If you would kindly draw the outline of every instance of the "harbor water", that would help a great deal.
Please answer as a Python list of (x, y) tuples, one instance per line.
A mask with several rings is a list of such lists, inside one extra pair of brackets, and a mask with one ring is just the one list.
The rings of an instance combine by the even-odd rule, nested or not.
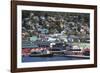
[(34, 57), (24, 56), (23, 55), (22, 60), (23, 63), (28, 62), (38, 62), (51, 61), (61, 61), (74, 60), (82, 60), (82, 58), (69, 57), (63, 56), (59, 56), (47, 57)]

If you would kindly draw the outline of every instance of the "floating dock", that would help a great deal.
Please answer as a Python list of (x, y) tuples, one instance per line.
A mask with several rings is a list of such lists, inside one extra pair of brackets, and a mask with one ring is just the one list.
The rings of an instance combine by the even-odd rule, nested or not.
[(90, 56), (78, 55), (64, 55), (67, 57), (78, 58), (86, 59), (90, 59)]

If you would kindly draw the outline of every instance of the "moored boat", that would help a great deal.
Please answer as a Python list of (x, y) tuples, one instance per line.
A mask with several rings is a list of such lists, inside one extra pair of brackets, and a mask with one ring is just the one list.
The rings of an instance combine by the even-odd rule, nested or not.
[(35, 57), (52, 57), (54, 55), (52, 54), (31, 54), (28, 56)]
[(28, 56), (35, 57), (52, 57), (53, 56), (52, 52), (51, 54), (49, 50), (44, 50), (42, 51), (38, 51), (30, 52), (32, 53)]

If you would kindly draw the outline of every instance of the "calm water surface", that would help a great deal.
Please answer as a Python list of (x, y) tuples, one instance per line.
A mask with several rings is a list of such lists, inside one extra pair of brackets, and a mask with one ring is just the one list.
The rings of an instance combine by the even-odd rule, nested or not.
[(28, 57), (23, 56), (22, 58), (22, 62), (36, 62), (49, 61), (56, 61), (69, 60), (82, 60), (79, 58), (75, 58), (62, 56), (58, 56), (48, 57), (32, 57), (26, 56)]

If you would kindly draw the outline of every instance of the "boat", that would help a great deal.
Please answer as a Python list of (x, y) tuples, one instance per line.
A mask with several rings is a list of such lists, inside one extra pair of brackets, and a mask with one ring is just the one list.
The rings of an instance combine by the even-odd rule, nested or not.
[(28, 56), (35, 57), (52, 57), (54, 55), (52, 54), (32, 54)]
[(54, 55), (47, 50), (43, 50), (45, 51), (40, 51), (30, 52), (32, 53), (28, 56), (33, 57), (52, 57)]

